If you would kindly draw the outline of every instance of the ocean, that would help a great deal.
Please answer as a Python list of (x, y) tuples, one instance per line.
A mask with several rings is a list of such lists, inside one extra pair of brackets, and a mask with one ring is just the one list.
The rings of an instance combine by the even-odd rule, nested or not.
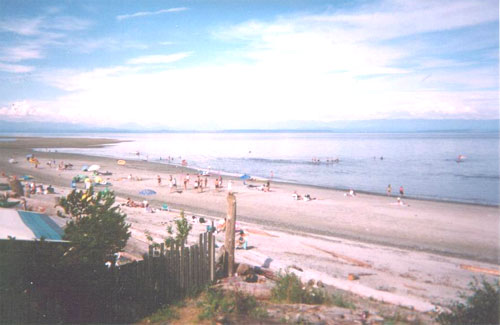
[[(172, 164), (180, 164), (183, 159), (191, 167), (236, 175), (247, 174), (287, 182), (384, 194), (388, 185), (392, 185), (392, 194), (399, 193), (399, 187), (403, 185), (406, 196), (410, 197), (492, 205), (499, 205), (499, 133), (448, 133), (174, 133), (72, 134), (81, 137), (102, 137), (134, 141), (110, 145), (105, 148), (77, 149), (57, 149), (66, 152), (80, 153), (124, 159), (141, 159), (166, 164), (168, 156), (173, 158)], [(456, 161), (459, 155), (465, 156), (460, 163)]]

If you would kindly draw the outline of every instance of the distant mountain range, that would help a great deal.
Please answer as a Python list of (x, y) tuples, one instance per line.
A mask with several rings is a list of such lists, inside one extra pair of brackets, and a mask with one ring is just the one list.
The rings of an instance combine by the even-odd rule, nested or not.
[[(266, 132), (270, 133), (289, 132), (328, 132), (351, 133), (386, 133), (411, 132), (499, 132), (500, 121), (498, 119), (492, 120), (472, 120), (450, 119), (442, 120), (420, 119), (386, 119), (380, 120), (338, 121), (333, 122), (297, 121), (287, 122), (280, 125), (269, 125), (265, 128), (208, 130), (203, 132), (246, 133), (253, 132)], [(136, 125), (128, 125), (120, 127), (103, 127), (81, 124), (31, 121), (33, 122), (0, 120), (0, 133), (118, 133), (187, 132), (200, 132), (199, 129), (195, 131), (187, 129), (147, 128)]]

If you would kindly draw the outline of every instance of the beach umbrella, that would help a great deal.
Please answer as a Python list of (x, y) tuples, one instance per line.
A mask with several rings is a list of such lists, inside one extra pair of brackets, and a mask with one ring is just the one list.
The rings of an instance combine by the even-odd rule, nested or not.
[(251, 175), (245, 174), (243, 174), (240, 178), (240, 179), (245, 180), (252, 178), (249, 176)]
[(87, 171), (89, 167), (87, 165), (83, 165), (81, 169), (83, 171)]
[(91, 171), (96, 171), (100, 169), (100, 166), (98, 165), (92, 165), (86, 170)]
[(149, 189), (144, 189), (140, 191), (139, 194), (145, 196), (154, 195), (157, 193), (153, 190)]

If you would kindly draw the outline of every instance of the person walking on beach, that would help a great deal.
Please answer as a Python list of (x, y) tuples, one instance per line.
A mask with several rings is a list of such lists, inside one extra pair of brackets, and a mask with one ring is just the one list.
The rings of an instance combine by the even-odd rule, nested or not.
[(386, 193), (387, 191), (387, 196), (391, 196), (391, 192), (392, 190), (391, 185), (390, 183), (387, 187)]
[(161, 186), (161, 179), (160, 175), (157, 175), (158, 186)]
[(400, 195), (403, 196), (404, 196), (404, 189), (402, 185), (401, 184), (399, 191)]

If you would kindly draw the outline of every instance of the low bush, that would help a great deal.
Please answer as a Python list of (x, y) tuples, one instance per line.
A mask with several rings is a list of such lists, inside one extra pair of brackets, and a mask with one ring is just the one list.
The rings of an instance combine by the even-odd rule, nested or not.
[(298, 277), (298, 276), (293, 273), (286, 272), (285, 274), (279, 274), (277, 283), (276, 284), (272, 291), (272, 300), (279, 302), (297, 303), (314, 304), (321, 304), (328, 303), (330, 299), (324, 289), (312, 287), (313, 286), (305, 286)]
[(174, 306), (168, 305), (164, 307), (163, 307), (147, 318), (147, 322), (154, 323), (169, 321), (180, 318), (180, 316), (177, 310)]
[(224, 291), (212, 288), (208, 288), (206, 292), (203, 300), (199, 302), (198, 307), (202, 307), (202, 311), (198, 316), (200, 320), (209, 319), (214, 319), (218, 316), (237, 315), (243, 315), (252, 316), (258, 318), (264, 318), (267, 316), (267, 312), (261, 307), (259, 305), (255, 298), (240, 291)]
[(354, 304), (352, 302), (345, 298), (343, 294), (337, 293), (339, 294), (333, 294), (331, 297), (331, 304), (342, 308), (353, 309), (353, 310), (356, 308)]
[(459, 302), (454, 302), (450, 307), (451, 312), (447, 313), (441, 313), (436, 320), (442, 324), (499, 324), (500, 319), (499, 315), (500, 293), (500, 286), (498, 280), (492, 283), (489, 282), (482, 278), (481, 282), (476, 279), (468, 285), (473, 293), (469, 296), (463, 293), (459, 294), (461, 298), (465, 299), (465, 303)]

